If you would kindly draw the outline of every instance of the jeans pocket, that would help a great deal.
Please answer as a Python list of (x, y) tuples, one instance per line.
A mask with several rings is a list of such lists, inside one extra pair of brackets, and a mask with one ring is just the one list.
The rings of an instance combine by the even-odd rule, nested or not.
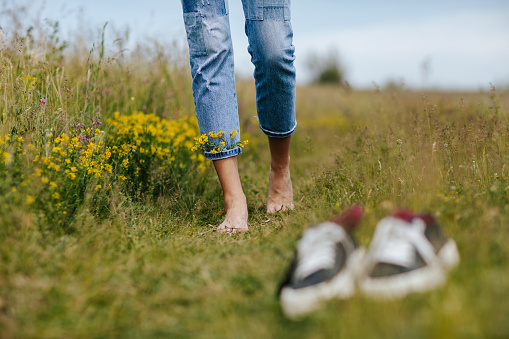
[(199, 12), (191, 12), (187, 13), (184, 13), (184, 20), (187, 37), (189, 48), (189, 53), (191, 57), (203, 56), (207, 55), (206, 45), (203, 33), (202, 20), (201, 16)]
[(244, 8), (245, 12), (246, 19), (251, 20), (263, 21), (264, 20), (290, 21), (291, 17), (290, 6), (290, 0), (244, 0), (245, 4)]

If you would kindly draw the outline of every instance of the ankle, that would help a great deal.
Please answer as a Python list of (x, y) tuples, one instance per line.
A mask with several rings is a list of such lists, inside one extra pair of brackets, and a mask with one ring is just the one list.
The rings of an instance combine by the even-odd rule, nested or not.
[(286, 158), (271, 159), (270, 167), (273, 172), (285, 173), (289, 170), (290, 160), (290, 156)]
[(279, 164), (281, 163), (275, 164), (271, 163), (270, 168), (271, 172), (275, 174), (280, 174), (285, 175), (289, 173), (289, 163), (285, 164)]
[(226, 209), (227, 209), (233, 206), (246, 205), (247, 201), (245, 196), (243, 192), (234, 192), (236, 193), (232, 193), (224, 194), (223, 200), (225, 208)]

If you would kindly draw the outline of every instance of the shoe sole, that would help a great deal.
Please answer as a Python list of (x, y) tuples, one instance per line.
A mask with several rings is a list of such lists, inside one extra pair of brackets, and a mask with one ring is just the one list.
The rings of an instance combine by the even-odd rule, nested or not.
[(391, 276), (374, 278), (366, 277), (359, 284), (359, 288), (362, 293), (371, 297), (383, 299), (400, 298), (412, 292), (423, 292), (437, 287), (445, 283), (447, 272), (459, 263), (459, 253), (455, 242), (450, 238), (437, 254), (437, 261), (433, 264), (408, 272)]
[(331, 280), (318, 284), (307, 287), (296, 289), (289, 287), (285, 287), (281, 290), (280, 299), (283, 312), (289, 319), (295, 319), (317, 308), (322, 302), (336, 298), (341, 299), (345, 299), (351, 297), (355, 292), (355, 281), (360, 272), (358, 270), (364, 260), (365, 250), (361, 247), (351, 253), (344, 268), (335, 276)]

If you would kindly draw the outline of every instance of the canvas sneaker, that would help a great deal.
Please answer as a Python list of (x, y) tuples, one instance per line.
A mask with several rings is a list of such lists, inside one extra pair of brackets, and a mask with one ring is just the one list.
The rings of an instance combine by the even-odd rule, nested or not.
[(401, 297), (412, 292), (420, 292), (434, 288), (444, 283), (448, 271), (459, 263), (459, 255), (456, 244), (453, 240), (445, 236), (441, 228), (434, 217), (430, 214), (416, 215), (410, 212), (400, 211), (392, 215), (384, 218), (377, 225), (372, 242), (364, 260), (364, 271), (359, 281), (359, 287), (362, 292), (370, 296), (384, 298)]
[(314, 309), (322, 302), (334, 298), (346, 298), (352, 296), (355, 291), (356, 273), (365, 250), (358, 247), (352, 235), (353, 230), (357, 227), (362, 217), (363, 211), (359, 205), (342, 214), (328, 221), (307, 229), (298, 242), (293, 262), (279, 290), (279, 295), (283, 312), (288, 317), (295, 318), (305, 314)]

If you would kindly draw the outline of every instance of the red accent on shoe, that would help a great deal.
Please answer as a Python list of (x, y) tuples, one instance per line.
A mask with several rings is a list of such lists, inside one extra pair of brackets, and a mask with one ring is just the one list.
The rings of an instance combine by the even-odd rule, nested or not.
[(354, 230), (358, 225), (363, 217), (364, 209), (361, 205), (355, 205), (341, 214), (331, 217), (330, 221), (343, 227), (346, 231), (350, 232)]
[(423, 213), (418, 215), (418, 217), (424, 221), (427, 226), (432, 225), (437, 223), (437, 222), (434, 216), (430, 213)]
[(406, 210), (400, 210), (393, 213), (393, 217), (398, 218), (405, 221), (410, 222), (416, 217), (418, 216), (416, 215), (410, 211)]

